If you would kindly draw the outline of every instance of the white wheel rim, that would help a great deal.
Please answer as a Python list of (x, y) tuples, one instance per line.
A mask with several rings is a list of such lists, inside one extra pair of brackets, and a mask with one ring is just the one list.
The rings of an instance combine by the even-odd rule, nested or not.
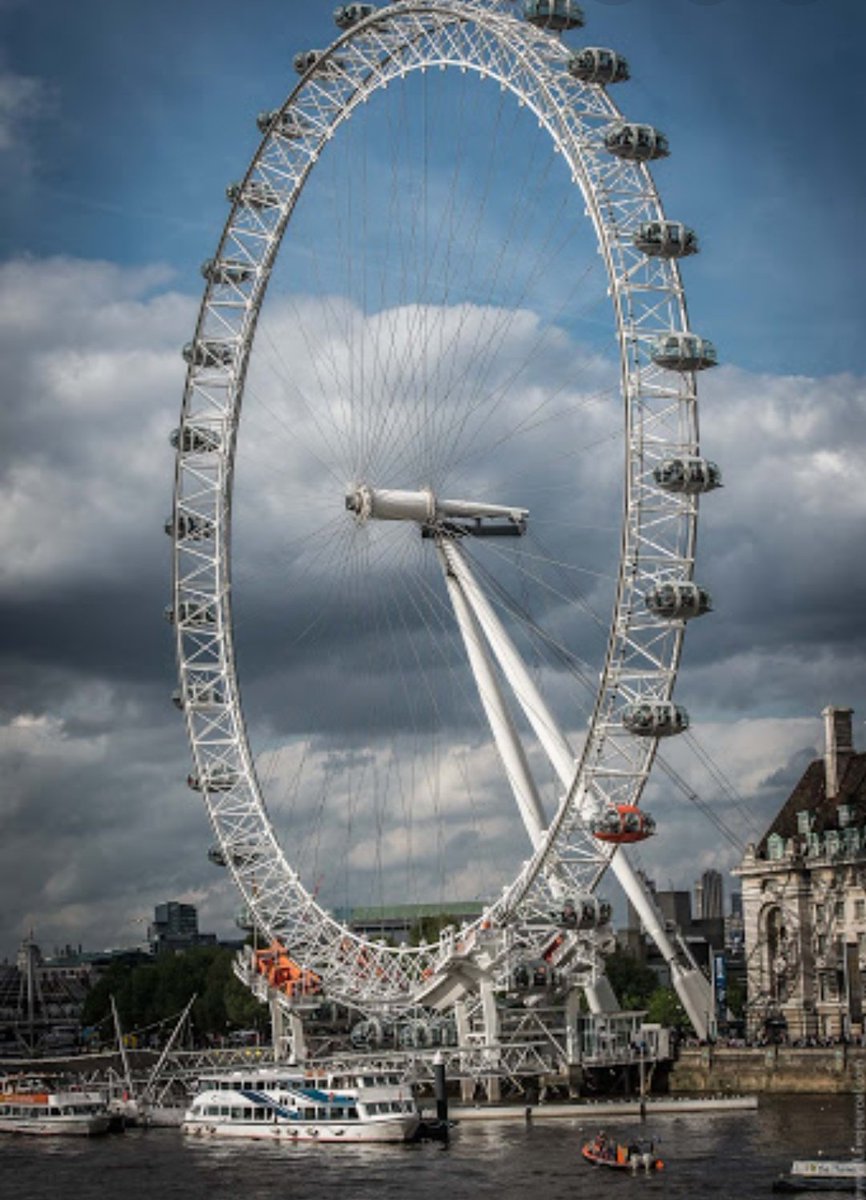
[[(319, 67), (300, 81), (281, 111), (299, 114), (311, 132), (293, 140), (268, 132), (248, 169), (244, 184), (264, 189), (278, 202), (270, 209), (235, 201), (215, 257), (248, 263), (253, 277), (234, 286), (207, 283), (196, 328), (195, 342), (219, 341), (233, 348), (227, 362), (190, 364), (182, 410), (175, 486), (174, 613), (205, 607), (214, 619), (209, 629), (177, 619), (176, 640), (182, 695), (209, 684), (220, 699), (205, 712), (187, 704), (186, 720), (198, 778), (230, 782), (224, 790), (205, 788), (204, 796), (220, 847), (257, 925), (289, 948), (296, 959), (321, 976), (329, 996), (363, 1008), (409, 1005), (438, 958), (439, 948), (387, 948), (352, 934), (317, 903), (283, 852), (267, 814), (245, 730), (233, 655), (229, 540), (235, 445), (249, 358), (270, 272), (297, 200), (326, 143), (358, 103), (401, 74), (442, 64), (492, 77), (533, 111), (567, 164), (580, 190), (607, 270), (620, 348), (626, 435), (625, 507), (619, 580), (607, 655), (592, 721), (576, 776), (542, 844), (482, 919), (499, 926), (550, 913), (552, 872), (578, 892), (594, 889), (611, 855), (587, 834), (587, 817), (605, 805), (637, 802), (652, 764), (656, 739), (632, 737), (620, 722), (626, 703), (670, 700), (681, 650), (683, 622), (662, 622), (645, 611), (643, 596), (658, 580), (692, 578), (698, 498), (662, 491), (651, 472), (665, 457), (698, 455), (695, 375), (665, 371), (651, 361), (650, 346), (661, 333), (689, 328), (677, 262), (643, 256), (631, 243), (638, 224), (664, 216), (647, 166), (614, 158), (603, 148), (603, 131), (622, 116), (604, 89), (572, 79), (567, 70), (569, 51), (560, 41), (510, 16), (502, 9), (452, 0), (402, 0), (348, 31), (327, 51)], [(197, 541), (178, 535), (182, 518), (211, 522), (215, 537)], [(209, 428), (220, 442), (217, 450), (199, 454), (193, 438)], [(341, 63), (337, 73), (323, 69), (329, 60)]]

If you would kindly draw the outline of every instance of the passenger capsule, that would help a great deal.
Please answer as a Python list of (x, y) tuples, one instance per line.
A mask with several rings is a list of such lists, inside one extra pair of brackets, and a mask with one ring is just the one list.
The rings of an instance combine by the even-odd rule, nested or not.
[(672, 332), (661, 336), (652, 344), (650, 352), (652, 361), (663, 368), (683, 372), (699, 371), (715, 367), (718, 363), (717, 351), (713, 343), (697, 335), (686, 332)]
[(655, 585), (645, 596), (646, 607), (654, 615), (666, 620), (689, 620), (713, 611), (710, 593), (691, 581), (668, 581)]
[(256, 928), (255, 918), (250, 910), (245, 908), (236, 913), (234, 920), (236, 927), (245, 932), (249, 933), (253, 933)]
[(558, 32), (581, 27), (585, 20), (584, 13), (574, 0), (525, 0), (524, 15), (528, 22), (538, 27)]
[(686, 710), (670, 701), (645, 701), (627, 705), (623, 711), (622, 720), (623, 727), (634, 736), (658, 738), (672, 736), (686, 731), (689, 726), (689, 718)]
[(654, 819), (635, 805), (609, 805), (594, 819), (590, 822), (590, 831), (596, 839), (613, 844), (628, 844), (643, 841), (654, 834), (656, 828)]
[(371, 16), (376, 10), (374, 4), (364, 3), (351, 3), (338, 6), (334, 11), (333, 17), (335, 22), (340, 29), (346, 30), (351, 28), (359, 22)]
[(168, 606), (165, 610), (165, 617), (171, 624), (198, 629), (213, 629), (217, 623), (216, 611), (214, 607), (202, 601), (180, 601), (176, 612), (172, 606)]
[(167, 535), (176, 536), (180, 540), (202, 541), (213, 537), (215, 529), (214, 523), (208, 519), (185, 513), (178, 513), (176, 518), (170, 517), (165, 521), (164, 528)]
[(215, 845), (210, 847), (207, 853), (208, 860), (218, 866), (226, 867), (230, 860), (234, 865), (249, 866), (261, 859), (261, 852), (254, 845), (241, 845), (232, 847), (230, 851), (223, 850), (221, 846)]
[(673, 457), (665, 460), (653, 470), (653, 477), (657, 485), (664, 490), (676, 494), (696, 495), (706, 493), (723, 486), (721, 472), (718, 466), (709, 460), (697, 457)]
[(187, 708), (197, 711), (205, 710), (222, 706), (225, 700), (223, 692), (213, 683), (201, 681), (195, 681), (187, 684), (186, 696), (180, 691), (174, 692), (172, 698), (177, 707), (182, 709)]
[(310, 129), (309, 122), (299, 113), (291, 109), (284, 111), (278, 109), (262, 112), (257, 118), (257, 125), (260, 132), (264, 135), (273, 130), (285, 138), (292, 139), (303, 137)]
[(253, 278), (255, 271), (252, 266), (235, 260), (221, 260), (208, 259), (201, 266), (201, 275), (211, 283), (220, 284), (242, 284)]
[(611, 905), (589, 893), (564, 901), (558, 922), (563, 928), (582, 930), (592, 930), (610, 922), (612, 915)]
[(193, 790), (204, 792), (222, 792), (231, 790), (241, 780), (239, 773), (226, 766), (215, 765), (207, 768), (200, 775), (190, 774), (187, 778), (188, 786)]
[(224, 868), (227, 866), (228, 861), (225, 854), (220, 846), (214, 845), (209, 848), (207, 852), (207, 857), (210, 862), (215, 865)]
[(179, 429), (174, 430), (170, 436), (170, 444), (185, 453), (209, 453), (218, 451), (223, 443), (220, 431), (206, 426), (186, 425)]
[(645, 162), (667, 157), (670, 152), (667, 137), (653, 126), (623, 122), (617, 124), (605, 134), (604, 140), (607, 150), (617, 157), (630, 161)]
[(296, 54), (293, 60), (293, 65), (296, 72), (302, 76), (316, 68), (325, 73), (333, 73), (339, 71), (343, 64), (339, 58), (332, 56), (327, 56), (325, 51), (315, 49)]
[(187, 363), (192, 366), (213, 368), (229, 365), (234, 358), (235, 348), (231, 344), (212, 340), (200, 340), (188, 343), (183, 347), (182, 356)]
[(669, 259), (686, 257), (697, 253), (699, 249), (697, 234), (691, 229), (678, 221), (652, 221), (642, 223), (633, 236), (633, 242), (636, 248), (647, 256)]
[(582, 82), (606, 85), (626, 81), (631, 77), (627, 61), (624, 57), (613, 51), (605, 48), (587, 47), (580, 50), (569, 60), (568, 67), (569, 73)]
[(281, 201), (279, 193), (264, 180), (250, 180), (244, 185), (236, 183), (231, 184), (226, 190), (226, 197), (233, 203), (238, 203), (255, 210), (264, 210), (280, 206)]

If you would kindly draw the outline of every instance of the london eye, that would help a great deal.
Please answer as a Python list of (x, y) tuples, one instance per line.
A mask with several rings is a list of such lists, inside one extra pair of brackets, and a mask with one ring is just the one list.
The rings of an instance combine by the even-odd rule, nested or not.
[[(616, 50), (582, 43), (584, 15), (572, 0), (399, 0), (387, 5), (341, 4), (331, 44), (297, 52), (293, 88), (257, 119), (261, 139), (246, 169), (228, 188), (229, 215), (210, 259), (195, 329), (183, 351), (188, 371), (175, 445), (172, 606), (182, 707), (194, 760), (189, 782), (206, 802), (219, 860), (229, 868), (252, 919), (335, 999), (365, 1013), (444, 1007), (524, 961), (546, 961), (584, 985), (592, 1007), (606, 1005), (599, 941), (611, 914), (598, 889), (612, 871), (664, 955), (686, 1010), (700, 1033), (708, 1021), (707, 981), (666, 931), (625, 849), (655, 831), (640, 802), (659, 740), (686, 731), (690, 717), (673, 697), (686, 624), (710, 611), (712, 599), (694, 576), (698, 504), (722, 479), (700, 450), (696, 376), (717, 363), (714, 345), (690, 326), (679, 262), (698, 251), (696, 232), (666, 214), (649, 166), (673, 153), (663, 131), (625, 116), (612, 96), (628, 82), (631, 67)], [(484, 896), (479, 915), (427, 944), (396, 946), (352, 930), (344, 913), (353, 902), (465, 894), (471, 880)]]

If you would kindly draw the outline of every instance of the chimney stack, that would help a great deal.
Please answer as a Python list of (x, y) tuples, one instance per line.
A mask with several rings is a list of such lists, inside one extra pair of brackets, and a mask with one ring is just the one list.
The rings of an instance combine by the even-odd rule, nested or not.
[(829, 706), (824, 709), (822, 714), (825, 722), (825, 788), (827, 797), (832, 799), (838, 797), (840, 781), (844, 774), (848, 759), (853, 752), (852, 718), (853, 710), (849, 708), (838, 708)]

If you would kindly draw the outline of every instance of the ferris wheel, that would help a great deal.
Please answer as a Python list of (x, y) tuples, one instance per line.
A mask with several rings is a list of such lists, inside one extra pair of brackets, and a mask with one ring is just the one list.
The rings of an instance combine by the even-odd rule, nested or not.
[[(227, 189), (231, 210), (214, 255), (204, 266), (205, 289), (193, 337), (183, 352), (189, 368), (175, 447), (173, 604), (180, 691), (195, 764), (189, 784), (203, 795), (218, 845), (253, 919), (336, 999), (366, 1011), (446, 1004), (483, 971), (496, 973), (516, 943), (529, 959), (556, 949), (557, 963), (582, 962), (608, 915), (596, 889), (610, 867), (664, 953), (693, 1022), (707, 1018), (702, 976), (671, 941), (623, 847), (653, 832), (640, 801), (659, 739), (686, 730), (689, 716), (672, 698), (686, 623), (710, 610), (709, 594), (692, 579), (699, 497), (721, 485), (719, 469), (699, 452), (695, 373), (716, 364), (713, 344), (690, 330), (678, 260), (698, 251), (695, 232), (665, 215), (648, 164), (670, 153), (664, 133), (624, 118), (608, 91), (630, 77), (624, 57), (600, 46), (572, 47), (562, 35), (585, 22), (572, 0), (398, 0), (390, 5), (341, 4), (333, 44), (296, 55), (298, 82), (282, 105), (258, 117), (262, 139), (243, 177)], [(457, 808), (477, 803), (481, 831), (521, 828), (522, 847), (480, 917), (428, 946), (394, 946), (355, 933), (320, 899), (318, 878), (340, 868), (386, 872), (411, 841), (418, 860), (448, 862), (442, 831)], [(585, 685), (582, 729), (544, 697), (575, 676)], [(585, 609), (599, 659), (569, 647), (574, 609)], [(619, 533), (598, 463), (609, 450), (618, 462)], [(511, 793), (507, 819), (488, 817), (489, 792)], [(261, 686), (242, 706), (238, 677), (246, 662)], [(560, 674), (538, 663), (539, 646), (559, 657)], [(386, 724), (393, 730), (391, 749), (370, 748)], [(602, 532), (612, 566), (595, 570)], [(346, 835), (339, 848), (328, 833), (338, 821)], [(619, 349), (615, 368), (604, 357), (608, 343)], [(489, 856), (475, 839), (477, 872)], [(552, 541), (532, 542), (546, 520)], [(427, 736), (436, 718), (445, 735)]]

